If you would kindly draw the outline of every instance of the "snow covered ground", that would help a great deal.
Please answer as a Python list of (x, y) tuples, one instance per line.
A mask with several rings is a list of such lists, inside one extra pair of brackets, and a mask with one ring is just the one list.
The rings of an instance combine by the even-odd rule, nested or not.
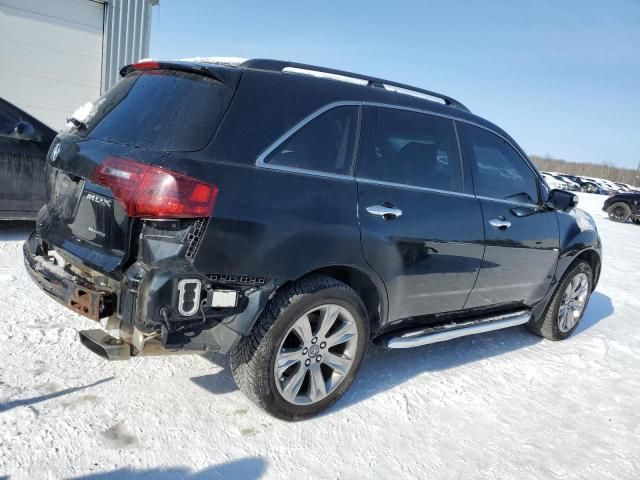
[(371, 347), (358, 379), (342, 400), (326, 414), (300, 424), (277, 421), (254, 406), (235, 388), (225, 358), (192, 356), (135, 359), (129, 362), (107, 363), (79, 344), (76, 329), (96, 327), (48, 299), (28, 278), (22, 264), (21, 246), (31, 226), (25, 223), (0, 223), (0, 478), (23, 479), (64, 478), (116, 479), (317, 478), (408, 478), (421, 479), (464, 478), (537, 479), (545, 478), (640, 479), (640, 225), (612, 223), (600, 209), (605, 197), (581, 193), (581, 206), (594, 215), (603, 239), (605, 252), (603, 274), (576, 335), (564, 342), (544, 341), (519, 327), (406, 351), (387, 352)]

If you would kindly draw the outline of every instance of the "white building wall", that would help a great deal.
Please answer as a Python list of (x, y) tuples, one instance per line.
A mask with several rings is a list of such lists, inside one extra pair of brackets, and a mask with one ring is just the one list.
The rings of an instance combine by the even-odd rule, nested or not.
[(0, 96), (54, 128), (62, 128), (67, 118), (77, 106), (98, 96), (101, 88), (104, 13), (105, 7), (102, 3), (86, 0), (0, 0)]
[(75, 109), (86, 102), (94, 100), (118, 80), (120, 67), (148, 56), (152, 5), (158, 5), (159, 0), (0, 0), (0, 96), (56, 129), (62, 128)]

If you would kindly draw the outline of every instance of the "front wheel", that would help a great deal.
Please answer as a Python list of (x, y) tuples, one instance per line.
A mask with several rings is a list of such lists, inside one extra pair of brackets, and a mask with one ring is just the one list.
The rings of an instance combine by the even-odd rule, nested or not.
[(534, 319), (528, 324), (528, 328), (534, 333), (550, 340), (561, 340), (569, 337), (576, 328), (583, 315), (591, 295), (593, 284), (593, 271), (587, 262), (580, 261), (568, 271), (561, 279), (541, 319)]
[(365, 307), (356, 292), (345, 284), (327, 276), (317, 275), (305, 278), (283, 289), (269, 302), (250, 335), (245, 337), (231, 356), (231, 370), (238, 386), (250, 399), (273, 415), (288, 420), (299, 420), (310, 417), (327, 408), (337, 400), (351, 384), (362, 362), (369, 337), (369, 327)]
[(631, 215), (631, 210), (628, 204), (621, 202), (617, 202), (608, 207), (607, 212), (610, 219), (617, 222), (626, 222)]

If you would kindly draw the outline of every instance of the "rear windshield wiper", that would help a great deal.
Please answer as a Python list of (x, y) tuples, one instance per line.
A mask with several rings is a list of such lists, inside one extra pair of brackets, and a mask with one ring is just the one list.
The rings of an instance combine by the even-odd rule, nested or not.
[(66, 120), (69, 122), (73, 124), (74, 126), (80, 130), (84, 130), (87, 129), (87, 124), (82, 121), (77, 119), (77, 118), (72, 117)]

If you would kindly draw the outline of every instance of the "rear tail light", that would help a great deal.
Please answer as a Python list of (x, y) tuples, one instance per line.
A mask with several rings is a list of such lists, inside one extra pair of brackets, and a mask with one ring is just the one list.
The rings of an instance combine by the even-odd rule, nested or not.
[(181, 174), (128, 159), (109, 156), (96, 169), (91, 177), (91, 181), (109, 188), (113, 193), (116, 199), (121, 202), (128, 216), (133, 217), (158, 218), (183, 218), (206, 217), (211, 216), (218, 191), (217, 187)]

